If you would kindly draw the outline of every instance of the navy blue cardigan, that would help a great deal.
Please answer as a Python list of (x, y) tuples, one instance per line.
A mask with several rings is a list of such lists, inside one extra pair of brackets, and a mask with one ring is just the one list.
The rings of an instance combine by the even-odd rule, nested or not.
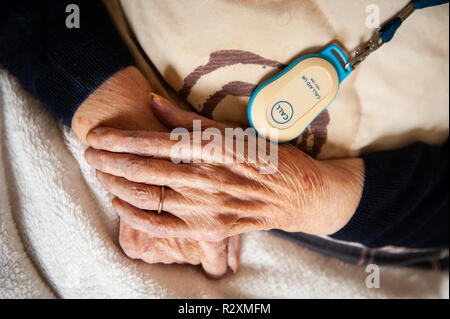
[[(132, 59), (100, 1), (88, 0), (7, 0), (2, 3), (0, 15), (0, 60), (19, 80), (22, 85), (36, 97), (58, 118), (70, 127), (72, 117), (78, 106), (97, 88), (114, 73), (123, 68), (133, 64)], [(417, 143), (402, 149), (375, 153), (363, 156), (365, 167), (365, 182), (362, 198), (354, 216), (344, 228), (332, 236), (337, 239), (360, 242), (370, 247), (393, 245), (412, 247), (448, 247), (449, 220), (448, 159), (448, 143), (442, 147), (431, 146), (423, 143)], [(80, 28), (66, 28), (67, 15), (66, 6), (71, 3), (77, 4), (80, 9)]]

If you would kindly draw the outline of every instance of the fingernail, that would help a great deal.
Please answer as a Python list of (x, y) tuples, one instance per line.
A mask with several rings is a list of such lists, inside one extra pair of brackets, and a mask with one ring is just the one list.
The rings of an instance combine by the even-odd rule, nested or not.
[(153, 92), (152, 91), (149, 95), (149, 97), (152, 103), (153, 102), (157, 102), (162, 98), (159, 95)]
[(97, 143), (99, 138), (96, 132), (91, 132), (87, 135), (86, 140), (89, 146), (95, 146)]
[(237, 260), (235, 261), (230, 265), (229, 266), (233, 273), (236, 273), (238, 269), (239, 263)]
[(155, 106), (160, 109), (163, 109), (168, 107), (168, 103), (166, 101), (163, 97), (159, 95), (154, 93), (150, 93), (150, 95), (152, 106)]
[(92, 146), (98, 143), (99, 137), (105, 134), (109, 129), (104, 127), (99, 127), (94, 129), (89, 132), (86, 138), (88, 145)]
[(116, 198), (113, 198), (111, 203), (112, 203), (113, 208), (120, 214), (120, 212), (119, 208), (121, 204), (120, 205), (120, 201), (119, 199), (115, 197)]

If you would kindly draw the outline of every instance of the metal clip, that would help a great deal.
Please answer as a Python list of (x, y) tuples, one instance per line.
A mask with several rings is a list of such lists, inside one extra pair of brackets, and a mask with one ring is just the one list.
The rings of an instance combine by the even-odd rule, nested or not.
[(354, 51), (349, 61), (346, 65), (345, 68), (347, 70), (349, 66), (353, 69), (360, 63), (366, 59), (369, 55), (383, 45), (383, 43), (380, 37), (379, 33), (379, 29), (377, 29), (372, 36), (371, 39), (362, 46)]
[[(352, 56), (348, 63), (346, 64), (345, 68), (347, 71), (349, 67), (355, 68), (358, 64), (365, 60), (369, 55), (383, 45), (383, 42), (380, 36), (380, 27), (374, 33), (369, 41), (359, 48), (353, 52)], [(401, 19), (402, 22), (408, 18), (415, 10), (415, 5), (411, 2), (401, 10), (396, 16), (396, 17)]]
[(397, 16), (403, 21), (404, 21), (415, 11), (415, 7), (413, 2), (411, 2), (399, 12)]

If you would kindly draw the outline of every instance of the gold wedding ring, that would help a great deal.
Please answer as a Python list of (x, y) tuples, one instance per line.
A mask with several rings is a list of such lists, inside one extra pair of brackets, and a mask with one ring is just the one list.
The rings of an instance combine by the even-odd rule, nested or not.
[(160, 191), (160, 200), (158, 210), (157, 209), (157, 214), (161, 214), (163, 207), (164, 198), (165, 190), (165, 186), (161, 186)]

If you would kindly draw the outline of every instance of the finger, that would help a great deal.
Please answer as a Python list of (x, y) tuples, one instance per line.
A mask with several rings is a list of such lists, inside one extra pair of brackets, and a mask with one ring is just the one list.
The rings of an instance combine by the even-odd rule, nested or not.
[(239, 235), (237, 235), (228, 238), (227, 249), (227, 259), (228, 265), (235, 274), (237, 270), (240, 262), (240, 239)]
[[(176, 262), (181, 263), (181, 260), (176, 260), (172, 254), (167, 253), (169, 247), (166, 242), (167, 240), (163, 239), (153, 238), (149, 236), (144, 232), (139, 231), (131, 227), (122, 219), (120, 223), (119, 242), (122, 249), (127, 256), (133, 259), (140, 259), (149, 264), (160, 263), (170, 264)], [(160, 249), (162, 245), (165, 249)]]
[[(125, 201), (138, 208), (146, 210), (158, 210), (161, 199), (161, 186), (157, 186), (141, 183), (137, 183), (130, 181), (125, 178), (116, 176), (99, 171), (96, 172), (97, 177), (105, 189), (117, 197)], [(175, 214), (182, 211), (186, 211), (188, 204), (181, 194), (169, 188), (165, 188), (163, 202), (163, 210)]]
[(159, 255), (170, 255), (174, 262), (179, 264), (186, 263), (193, 265), (198, 265), (201, 263), (200, 256), (199, 246), (197, 241), (189, 239), (183, 238), (155, 238), (155, 248), (158, 252)]
[[(170, 158), (172, 148), (178, 143), (177, 139), (170, 140), (170, 133), (158, 132), (136, 131), (128, 131), (105, 127), (100, 127), (91, 131), (86, 138), (89, 145), (96, 149), (100, 149), (118, 153), (128, 153), (145, 156), (150, 156), (168, 159)], [(186, 143), (186, 151), (189, 152), (190, 138)]]
[(202, 172), (191, 165), (185, 164), (176, 164), (170, 161), (142, 157), (130, 154), (113, 153), (105, 151), (88, 148), (85, 153), (85, 158), (88, 164), (100, 171), (113, 175), (126, 178), (130, 181), (141, 183), (164, 186), (165, 185), (174, 188), (187, 186), (199, 189), (216, 189), (217, 182), (211, 179), (208, 171)]
[(217, 279), (221, 277), (226, 274), (227, 270), (227, 239), (215, 242), (200, 241), (199, 244), (202, 250), (202, 256), (201, 260), (202, 266), (206, 274), (213, 279)]
[(157, 214), (139, 209), (115, 197), (112, 202), (114, 208), (121, 218), (129, 225), (137, 230), (144, 232), (151, 237), (164, 238), (174, 238), (174, 237), (195, 239), (201, 241), (218, 241), (230, 236), (219, 227), (210, 229), (205, 229), (202, 224), (198, 223), (187, 224), (181, 219), (173, 215), (167, 213)]
[(143, 249), (145, 249), (144, 245), (139, 245), (140, 240), (139, 239), (139, 232), (135, 230), (129, 226), (123, 221), (120, 222), (119, 237), (119, 243), (122, 249), (127, 256), (133, 259), (140, 259)]
[(219, 242), (201, 242), (188, 239), (178, 238), (156, 238), (148, 236), (146, 233), (136, 230), (129, 226), (125, 221), (121, 220), (120, 227), (119, 241), (122, 249), (127, 256), (133, 259), (140, 259), (149, 264), (159, 263), (170, 264), (176, 263), (180, 264), (187, 263), (194, 265), (202, 264), (203, 269), (208, 276), (215, 279), (225, 275), (227, 270), (226, 266), (227, 264), (226, 255), (226, 244), (227, 240)]
[(86, 138), (89, 145), (94, 148), (117, 153), (128, 153), (143, 156), (171, 160), (174, 162), (202, 162), (200, 161), (221, 163), (228, 157), (232, 156), (231, 150), (226, 151), (223, 135), (216, 132), (208, 132), (206, 136), (198, 139), (194, 138), (193, 133), (186, 132), (174, 133), (174, 135), (168, 133), (141, 131), (126, 131), (113, 128), (101, 127), (91, 131)]
[(198, 249), (196, 242), (188, 239), (180, 238), (158, 238), (147, 236), (149, 242), (150, 241), (152, 246), (150, 251), (145, 251), (142, 259), (147, 262), (171, 264), (176, 263), (181, 264), (188, 263), (194, 265), (200, 264), (200, 260), (196, 253)]
[(210, 119), (200, 115), (194, 112), (184, 110), (174, 105), (166, 99), (156, 94), (152, 93), (151, 92), (150, 96), (152, 108), (155, 115), (167, 128), (171, 129), (179, 127), (185, 128), (192, 132), (193, 128), (194, 120), (200, 121), (202, 129), (211, 128), (216, 128), (223, 132), (224, 132), (226, 127), (234, 127), (237, 125), (227, 125)]
[(145, 211), (135, 207), (115, 197), (112, 202), (114, 208), (122, 220), (138, 231), (145, 232), (148, 236), (160, 238), (171, 238), (175, 237), (186, 238), (191, 236), (192, 231), (183, 220), (173, 215), (167, 213), (157, 214), (153, 212)]

